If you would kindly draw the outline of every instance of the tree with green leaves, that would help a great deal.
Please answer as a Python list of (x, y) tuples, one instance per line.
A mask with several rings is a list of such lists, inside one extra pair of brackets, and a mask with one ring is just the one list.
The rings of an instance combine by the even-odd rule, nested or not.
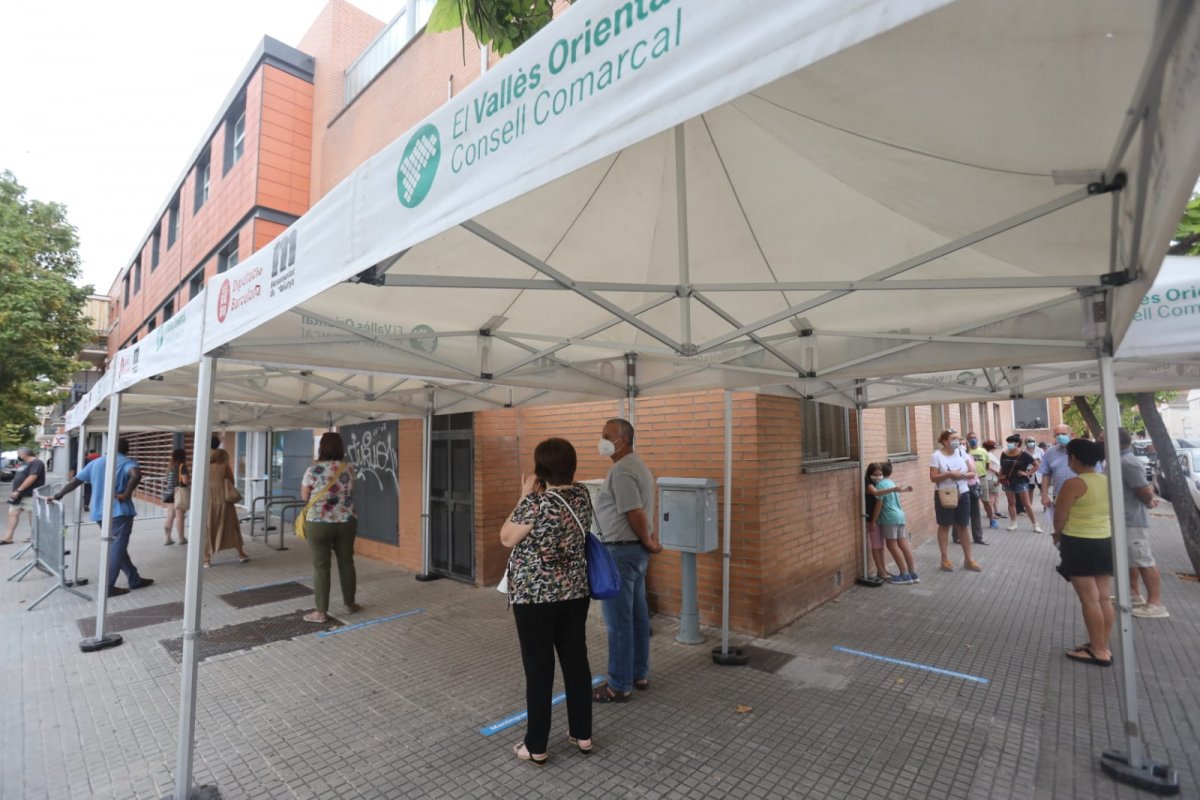
[(28, 444), (38, 407), (53, 404), (62, 397), (62, 388), (83, 365), (76, 357), (93, 336), (91, 325), (82, 312), (91, 287), (79, 287), (73, 283), (79, 276), (78, 238), (75, 228), (68, 223), (64, 205), (27, 198), (25, 189), (10, 171), (0, 172), (0, 429), (17, 441), (6, 439), (6, 444)]
[(426, 25), (426, 31), (432, 33), (469, 29), (480, 44), (488, 45), (497, 54), (506, 55), (529, 39), (552, 20), (555, 0), (437, 0)]
[(1194, 194), (1186, 205), (1185, 211), (1168, 250), (1168, 255), (1177, 255), (1200, 256), (1200, 194)]

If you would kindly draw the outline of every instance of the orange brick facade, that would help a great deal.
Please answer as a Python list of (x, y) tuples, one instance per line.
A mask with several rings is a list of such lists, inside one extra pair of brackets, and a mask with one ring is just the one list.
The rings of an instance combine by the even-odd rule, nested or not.
[[(176, 310), (187, 303), (190, 280), (199, 269), (207, 280), (218, 272), (218, 249), (236, 237), (240, 259), (265, 246), (356, 167), (481, 75), (479, 48), (469, 33), (434, 36), (419, 33), (347, 107), (344, 101), (344, 73), (384, 25), (343, 0), (330, 1), (300, 43), (297, 57), (311, 58), (311, 79), (264, 59), (251, 67), (239, 91), (245, 98), (245, 155), (225, 174), (226, 119), (218, 123), (208, 139), (212, 169), (209, 201), (193, 213), (197, 168), (192, 164), (180, 187), (181, 239), (168, 249), (167, 214), (158, 220), (161, 263), (151, 271), (151, 236), (141, 246), (142, 287), (124, 306), (122, 280), (134, 262), (119, 274), (112, 289), (118, 323), (109, 340), (114, 348), (146, 334), (151, 318), (161, 325), (163, 303), (170, 297)], [(823, 464), (807, 464), (802, 456), (803, 409), (799, 399), (739, 392), (733, 395), (733, 451), (731, 621), (733, 629), (759, 635), (771, 633), (851, 586), (862, 571), (861, 485), (853, 411), (847, 415), (851, 458)], [(508, 558), (497, 533), (517, 499), (521, 474), (531, 470), (533, 446), (550, 435), (571, 439), (580, 455), (578, 479), (601, 478), (610, 464), (595, 451), (604, 420), (619, 415), (619, 404), (610, 401), (563, 406), (489, 411), (474, 414), (475, 581), (483, 587), (498, 582)], [(696, 393), (640, 399), (636, 405), (637, 449), (657, 476), (723, 478), (723, 392)], [(1000, 440), (1012, 430), (1012, 403), (1005, 401), (908, 409), (911, 454), (893, 457), (896, 481), (917, 487), (903, 498), (915, 544), (934, 535), (932, 490), (926, 465), (940, 423)], [(419, 571), (422, 565), (422, 421), (399, 421), (399, 545), (359, 539), (357, 552)], [(680, 602), (679, 554), (654, 556), (648, 581), (652, 606), (661, 613), (677, 614)], [(720, 550), (698, 556), (700, 616), (703, 624), (720, 624), (722, 559)], [(889, 455), (886, 413), (871, 408), (862, 415), (866, 461), (884, 460)], [(1062, 418), (1059, 403), (1049, 402), (1050, 425)], [(1034, 438), (1049, 439), (1047, 430), (1038, 430)], [(146, 442), (162, 450), (161, 437)]]

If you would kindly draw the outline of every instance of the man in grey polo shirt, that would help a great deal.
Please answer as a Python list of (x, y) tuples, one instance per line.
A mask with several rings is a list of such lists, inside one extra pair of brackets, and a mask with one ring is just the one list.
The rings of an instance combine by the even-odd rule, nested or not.
[(1054, 427), (1056, 445), (1044, 452), (1036, 473), (1041, 476), (1040, 491), (1044, 518), (1048, 524), (1046, 529), (1053, 531), (1054, 499), (1060, 492), (1064, 483), (1071, 478), (1076, 477), (1076, 473), (1068, 466), (1066, 446), (1072, 439), (1072, 430), (1069, 425), (1061, 424)]
[(655, 481), (647, 466), (633, 450), (635, 430), (626, 419), (608, 419), (603, 429), (598, 451), (613, 462), (600, 491), (595, 509), (604, 543), (614, 559), (622, 576), (621, 590), (616, 597), (603, 601), (603, 615), (608, 635), (608, 664), (607, 683), (596, 689), (593, 696), (596, 702), (623, 702), (628, 700), (634, 688), (648, 689), (650, 627), (645, 584), (649, 555), (663, 550), (654, 532), (655, 496)]
[[(1149, 509), (1157, 507), (1158, 501), (1153, 488), (1146, 478), (1144, 466), (1132, 452), (1132, 435), (1126, 428), (1119, 428), (1119, 439), (1121, 454), (1121, 468), (1132, 606), (1132, 615), (1142, 618), (1168, 618), (1169, 614), (1163, 603), (1161, 595), (1161, 576), (1152, 553), (1149, 538)], [(1145, 599), (1139, 593), (1139, 578), (1144, 582), (1147, 592)]]

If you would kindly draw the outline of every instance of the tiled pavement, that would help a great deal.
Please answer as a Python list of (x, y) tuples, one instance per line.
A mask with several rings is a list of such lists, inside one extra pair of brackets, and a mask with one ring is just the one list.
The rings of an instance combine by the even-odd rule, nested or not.
[[(1121, 745), (1116, 672), (1066, 662), (1061, 652), (1082, 635), (1071, 589), (1053, 573), (1054, 554), (1047, 536), (1000, 530), (980, 553), (984, 574), (938, 573), (933, 544), (918, 549), (924, 582), (914, 587), (855, 588), (774, 636), (748, 644), (796, 656), (774, 672), (712, 665), (707, 649), (674, 644), (675, 620), (654, 618), (653, 687), (626, 705), (596, 708), (596, 754), (584, 759), (566, 747), (564, 709), (556, 708), (550, 764), (541, 769), (515, 760), (509, 750), (522, 725), (485, 738), (478, 729), (523, 709), (523, 686), (515, 633), (501, 594), (445, 580), (426, 584), (381, 563), (359, 558), (360, 599), (368, 608), (355, 622), (423, 608), (421, 613), (325, 638), (309, 635), (221, 656), (202, 664), (197, 729), (196, 779), (217, 785), (225, 798), (793, 798), (797, 797), (1134, 798), (1142, 795), (1109, 781), (1094, 765), (1100, 750)], [(160, 641), (179, 635), (179, 621), (128, 630), (122, 647), (94, 654), (79, 653), (77, 620), (93, 607), (60, 592), (29, 613), (24, 608), (50, 581), (31, 574), (23, 583), (0, 583), (0, 798), (158, 798), (171, 792), (180, 673)], [(1155, 517), (1153, 542), (1164, 571), (1171, 620), (1136, 621), (1144, 724), (1151, 754), (1167, 757), (1183, 775), (1183, 797), (1196, 796), (1200, 776), (1199, 585), (1175, 577), (1189, 568), (1173, 517)], [(295, 541), (282, 554), (250, 542), (251, 562), (219, 564), (205, 573), (204, 627), (210, 629), (306, 609), (304, 597), (236, 610), (217, 595), (280, 580), (308, 579), (307, 549)], [(157, 520), (138, 525), (132, 557), (156, 585), (110, 601), (114, 612), (181, 599), (184, 548), (160, 546)], [(985, 684), (836, 652), (836, 645), (986, 678)], [(603, 673), (606, 646), (597, 608), (589, 630), (593, 673)], [(95, 578), (95, 528), (87, 529), (84, 574)], [(17, 565), (4, 552), (0, 567), (6, 578)]]

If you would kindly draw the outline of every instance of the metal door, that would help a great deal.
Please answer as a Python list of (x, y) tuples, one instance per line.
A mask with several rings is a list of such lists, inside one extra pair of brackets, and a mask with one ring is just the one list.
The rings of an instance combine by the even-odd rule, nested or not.
[(472, 414), (434, 416), (431, 441), (430, 486), (430, 559), (432, 570), (440, 575), (474, 581), (473, 443)]

